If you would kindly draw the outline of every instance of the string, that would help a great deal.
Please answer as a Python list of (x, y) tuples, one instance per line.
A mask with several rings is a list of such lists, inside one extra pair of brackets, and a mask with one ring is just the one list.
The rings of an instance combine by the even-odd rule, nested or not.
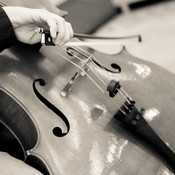
[(108, 97), (108, 99), (122, 112), (125, 116), (126, 114), (122, 109), (121, 111), (120, 107), (109, 98), (108, 95), (106, 95), (105, 91), (94, 81), (92, 77), (88, 74), (87, 73), (87, 72), (83, 70), (85, 69), (83, 69), (78, 65), (63, 55), (58, 52), (59, 51), (53, 50), (55, 52), (61, 56), (63, 58), (78, 68), (82, 70), (85, 74), (86, 75), (88, 75), (87, 76), (95, 85), (98, 89), (100, 89), (101, 92)]
[[(79, 56), (73, 55), (74, 57), (83, 62), (87, 65), (89, 69), (93, 72), (96, 77), (97, 75), (97, 77), (105, 86), (106, 88), (107, 86), (107, 85), (97, 73), (95, 72), (94, 71), (87, 63), (87, 62), (78, 57)], [(127, 100), (128, 104), (129, 103), (131, 102), (124, 96), (120, 90), (118, 90), (125, 100)], [(87, 55), (84, 55), (86, 58), (91, 60), (92, 63), (92, 59), (90, 59), (94, 56), (90, 54), (89, 58)], [(68, 53), (72, 55), (72, 52), (71, 52), (67, 50)], [(125, 108), (128, 109), (128, 108), (124, 103)], [(84, 54), (82, 53), (81, 53), (82, 55)], [(76, 51), (74, 48), (73, 49)], [(102, 67), (104, 67), (103, 65)]]
[[(125, 98), (125, 100), (127, 100), (127, 101), (130, 103), (130, 101), (128, 101), (128, 97), (132, 101), (132, 99), (122, 87), (120, 88), (122, 90), (122, 92), (119, 90), (118, 91), (123, 95), (123, 97)], [(85, 50), (84, 49), (78, 47), (79, 49), (89, 54), (89, 53)], [(103, 65), (101, 65), (102, 67), (105, 70), (105, 69)], [(95, 57), (91, 54), (91, 57)], [(81, 54), (85, 54), (81, 52)], [(123, 93), (125, 93), (125, 95)], [(101, 78), (100, 79), (102, 80)], [(107, 86), (106, 84), (105, 85)], [(87, 57), (87, 55), (86, 56)], [(96, 58), (98, 60), (98, 59)], [(124, 92), (122, 93), (122, 92)]]
[[(119, 39), (124, 39), (138, 37), (138, 41), (141, 42), (141, 37), (140, 35), (136, 35), (121, 37), (108, 37), (98, 36), (94, 36), (86, 34), (74, 33), (74, 37), (81, 38), (97, 39), (116, 39), (114, 40)], [(119, 91), (120, 93), (129, 104), (130, 102), (129, 100), (128, 102), (128, 98), (132, 101), (131, 97), (127, 94), (125, 90), (121, 87), (121, 89), (125, 94), (126, 95), (125, 97), (119, 89)], [(36, 33), (40, 33), (47, 32), (50, 34), (50, 31), (39, 27), (36, 27), (35, 30)], [(105, 86), (107, 86), (100, 76), (93, 71), (87, 63), (86, 63), (89, 69), (91, 69), (91, 70), (98, 78)], [(81, 52), (81, 54), (85, 56), (85, 57), (89, 59), (93, 62), (93, 59), (92, 61), (91, 57), (95, 57), (91, 54), (89, 58), (88, 56)], [(105, 69), (105, 68), (102, 64), (101, 66), (104, 71)], [(79, 48), (80, 49), (84, 51), (89, 54), (88, 52), (83, 49)], [(80, 58), (80, 59), (77, 57), (80, 61), (84, 61)]]
[[(100, 78), (99, 75), (94, 72), (94, 70), (92, 70), (90, 66), (86, 63), (85, 63), (92, 72), (99, 78), (102, 83), (106, 86), (106, 83), (102, 80), (101, 76)], [(86, 58), (91, 60), (92, 62), (92, 59), (90, 59), (94, 56), (93, 55), (87, 56), (88, 55), (84, 55)], [(79, 60), (85, 62), (85, 61), (78, 57), (79, 56), (73, 55), (75, 57)], [(72, 53), (67, 50), (68, 53), (72, 54)], [(82, 53), (81, 53), (82, 55), (84, 54)], [(76, 49), (75, 51), (77, 51)], [(74, 49), (74, 48), (73, 47), (73, 49)], [(79, 53), (80, 53), (80, 52), (79, 51)]]
[[(120, 90), (118, 89), (119, 92), (128, 103), (131, 104), (129, 100), (128, 101), (128, 97), (131, 101), (133, 101), (131, 97), (127, 94), (125, 90), (121, 87), (120, 89), (122, 89)], [(93, 55), (88, 53), (87, 51), (83, 49), (78, 47), (79, 49), (78, 52), (85, 56), (87, 58), (91, 59), (92, 62), (92, 59), (90, 58), (95, 57)], [(105, 86), (107, 86), (107, 84), (101, 79), (103, 78), (101, 78), (91, 69), (89, 65), (87, 63), (87, 65), (91, 70), (92, 71), (93, 71), (94, 74), (102, 81)], [(80, 50), (81, 50), (89, 54), (91, 56), (86, 55), (82, 52), (79, 51)], [(102, 65), (101, 65), (103, 70), (105, 70), (104, 66)], [(73, 49), (76, 51), (77, 51), (74, 47)], [(82, 61), (84, 60), (80, 59), (78, 60)], [(127, 107), (125, 104), (124, 106), (127, 108)], [(97, 57), (96, 60), (98, 60)], [(120, 91), (122, 90), (122, 92)]]
[[(123, 39), (137, 37), (139, 38), (139, 41), (141, 41), (141, 37), (142, 36), (138, 35), (123, 37), (108, 37), (94, 36), (82, 34), (74, 34), (74, 37), (84, 38), (97, 39)], [(62, 55), (58, 52), (57, 53), (72, 64), (77, 67), (87, 75), (90, 80), (99, 88), (102, 93), (106, 95), (105, 91), (94, 81), (92, 77), (91, 77), (82, 68), (70, 60), (66, 58), (66, 57)], [(77, 56), (76, 55), (72, 55), (72, 53), (67, 50), (67, 54), (68, 53), (75, 57), (82, 62), (88, 66), (88, 67), (101, 82), (107, 87), (107, 85), (99, 75), (92, 69), (91, 68), (87, 63)], [(121, 89), (121, 90), (117, 89), (118, 91), (121, 95), (128, 103), (129, 104), (131, 104), (128, 98), (132, 101), (132, 100), (129, 96), (124, 90), (124, 89), (120, 87)], [(81, 49), (81, 51), (83, 51), (89, 54), (88, 52), (84, 50), (80, 48), (79, 48), (78, 53), (79, 53), (83, 56), (84, 56), (89, 60), (92, 62), (93, 62), (92, 58), (94, 57), (91, 53), (90, 56), (86, 55), (82, 52), (79, 51)], [(38, 28), (34, 31), (38, 33), (43, 33), (44, 31), (44, 29), (42, 28)], [(110, 98), (110, 100), (125, 116), (125, 112), (120, 109), (116, 103), (114, 103)], [(105, 68), (102, 64), (101, 66), (104, 71), (105, 69)], [(124, 105), (127, 110), (128, 108), (124, 102)], [(72, 48), (73, 49), (76, 51), (77, 51), (76, 49)], [(46, 31), (49, 32), (50, 34), (50, 31)], [(55, 49), (54, 51), (56, 52)], [(109, 98), (108, 95), (107, 97)], [(122, 90), (122, 92), (120, 91)]]

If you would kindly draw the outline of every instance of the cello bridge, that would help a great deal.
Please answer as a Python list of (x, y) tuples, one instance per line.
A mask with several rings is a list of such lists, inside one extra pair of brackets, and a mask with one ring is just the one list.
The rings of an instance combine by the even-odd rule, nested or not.
[(89, 69), (87, 65), (87, 62), (90, 60), (88, 59), (85, 61), (84, 61), (82, 65), (74, 74), (65, 86), (60, 93), (61, 96), (64, 97), (65, 97), (71, 92), (72, 88), (76, 81), (79, 76), (83, 77), (86, 76), (87, 73)]

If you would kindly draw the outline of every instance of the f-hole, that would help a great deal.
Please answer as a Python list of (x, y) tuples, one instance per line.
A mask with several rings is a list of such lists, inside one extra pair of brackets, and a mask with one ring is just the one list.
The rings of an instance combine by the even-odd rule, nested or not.
[(118, 74), (119, 72), (120, 74), (121, 70), (120, 66), (115, 63), (112, 63), (111, 66), (112, 68), (118, 70)]
[(43, 79), (36, 79), (35, 81), (34, 79), (33, 85), (33, 89), (35, 94), (42, 103), (44, 104), (52, 111), (62, 119), (67, 127), (67, 132), (63, 133), (61, 128), (59, 127), (57, 127), (53, 128), (53, 134), (58, 137), (62, 137), (68, 134), (68, 133), (70, 129), (70, 125), (68, 120), (64, 114), (57, 108), (51, 103), (40, 94), (36, 87), (36, 83), (38, 82), (40, 86), (45, 86), (46, 84), (45, 80)]
[[(114, 70), (109, 69), (103, 65), (101, 64), (96, 60), (92, 57), (91, 60), (99, 67), (109, 72), (114, 73), (120, 73), (121, 71), (121, 70), (120, 66), (115, 63), (112, 63), (111, 66), (113, 69)], [(91, 55), (87, 55), (84, 53), (75, 48), (69, 47), (67, 49), (67, 54), (70, 56), (78, 56), (80, 55), (86, 58), (91, 57)]]

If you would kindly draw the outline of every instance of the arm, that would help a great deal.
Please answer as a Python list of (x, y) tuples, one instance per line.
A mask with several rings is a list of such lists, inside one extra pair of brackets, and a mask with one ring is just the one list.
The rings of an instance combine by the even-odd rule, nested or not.
[[(35, 32), (36, 27), (48, 28), (50, 30), (51, 36), (53, 39), (54, 43), (58, 45), (62, 45), (70, 40), (73, 36), (73, 32), (71, 24), (65, 21), (62, 17), (52, 13), (46, 10), (40, 9), (35, 9), (20, 7), (15, 7), (5, 6), (7, 7), (2, 7), (0, 16), (1, 20), (7, 21), (4, 23), (0, 23), (1, 27), (2, 32), (3, 30), (6, 35), (6, 37), (4, 38), (0, 38), (1, 44), (0, 46), (1, 50), (12, 45), (15, 41), (16, 39), (24, 43), (30, 44), (34, 44), (40, 42), (41, 40), (41, 34)], [(4, 46), (3, 42), (1, 41), (6, 41), (8, 44)]]

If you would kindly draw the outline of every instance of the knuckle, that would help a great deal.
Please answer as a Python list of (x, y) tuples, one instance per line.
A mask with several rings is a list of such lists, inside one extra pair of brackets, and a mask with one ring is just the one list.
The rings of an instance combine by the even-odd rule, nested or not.
[(59, 21), (62, 23), (65, 23), (65, 19), (61, 17), (60, 17)]
[(55, 15), (55, 20), (59, 22), (64, 22), (64, 18), (60, 17), (62, 16)]
[(42, 14), (43, 13), (47, 13), (48, 11), (45, 9), (41, 9)]
[(66, 22), (66, 24), (68, 27), (68, 28), (72, 29), (72, 25), (68, 22)]
[(59, 37), (60, 40), (63, 40), (64, 38), (64, 34), (61, 34)]
[(68, 22), (65, 23), (69, 26), (70, 26), (72, 25)]
[(57, 37), (58, 40), (62, 40), (64, 37), (64, 32), (59, 31)]

